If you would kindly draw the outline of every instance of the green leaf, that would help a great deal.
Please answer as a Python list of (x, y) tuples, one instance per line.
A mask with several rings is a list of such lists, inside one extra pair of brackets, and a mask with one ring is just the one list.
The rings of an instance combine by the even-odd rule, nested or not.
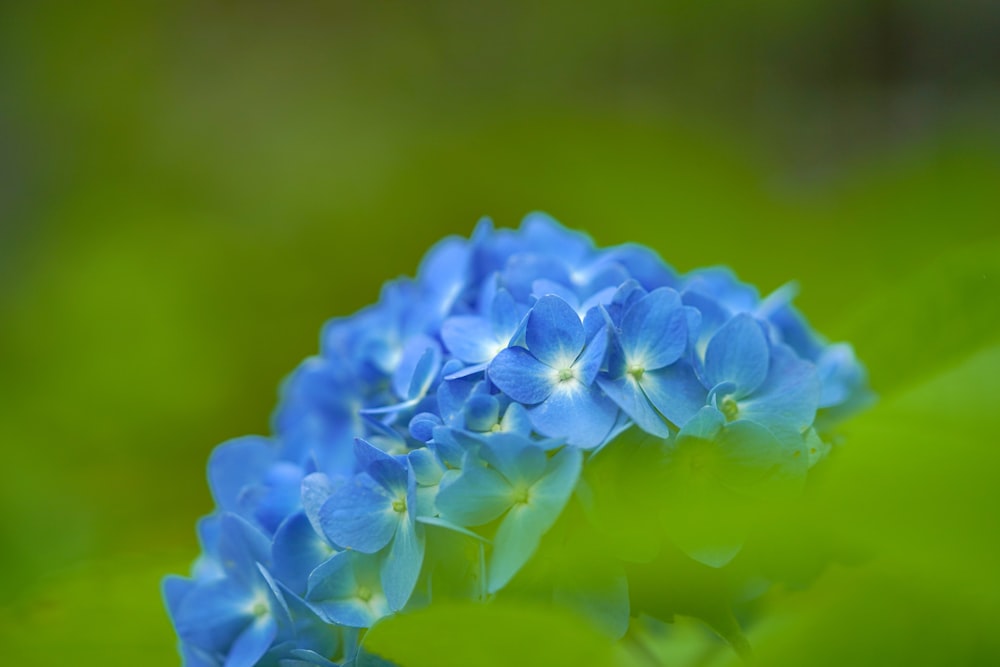
[(406, 667), (440, 667), (444, 665), (475, 665), (479, 667), (549, 667), (577, 665), (599, 666), (617, 664), (613, 643), (591, 627), (587, 620), (565, 609), (520, 601), (515, 603), (498, 600), (490, 604), (467, 603), (442, 603), (411, 613), (397, 615), (376, 624), (365, 637), (364, 646), (366, 651)]

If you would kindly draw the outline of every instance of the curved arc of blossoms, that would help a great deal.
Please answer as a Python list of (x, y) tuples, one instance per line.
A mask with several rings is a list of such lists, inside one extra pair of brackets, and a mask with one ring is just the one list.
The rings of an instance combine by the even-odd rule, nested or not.
[[(634, 432), (658, 442), (666, 493), (660, 530), (691, 558), (721, 568), (739, 551), (746, 526), (736, 525), (724, 535), (699, 535), (676, 509), (688, 506), (699, 493), (749, 498), (777, 485), (794, 491), (831, 448), (829, 436), (840, 421), (872, 401), (864, 369), (847, 343), (830, 344), (813, 330), (791, 303), (795, 288), (786, 286), (765, 298), (726, 269), (704, 269), (680, 276), (654, 252), (635, 243), (600, 249), (589, 238), (537, 213), (527, 216), (518, 230), (497, 229), (482, 220), (469, 239), (447, 238), (429, 251), (415, 276), (386, 283), (378, 303), (352, 316), (331, 320), (322, 330), (320, 350), (285, 379), (269, 437), (244, 437), (221, 444), (209, 458), (209, 482), (217, 509), (198, 525), (202, 552), (189, 577), (168, 577), (163, 591), (185, 664), (211, 667), (353, 664), (366, 629), (386, 617), (452, 595), (487, 601), (511, 587), (579, 490), (579, 478), (597, 452), (615, 447), (621, 433)], [(552, 594), (590, 611), (613, 604), (606, 618), (628, 619), (627, 578), (616, 574), (614, 602), (555, 590)]]

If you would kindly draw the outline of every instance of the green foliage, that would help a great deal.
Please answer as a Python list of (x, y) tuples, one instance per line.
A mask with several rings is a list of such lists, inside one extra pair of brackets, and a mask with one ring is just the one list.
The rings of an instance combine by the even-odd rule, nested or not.
[[(559, 570), (574, 551), (551, 543), (524, 583), (561, 571), (572, 590), (611, 556), (626, 556), (649, 584), (631, 593), (674, 624), (637, 623), (627, 656), (643, 666), (651, 651), (671, 667), (735, 664), (733, 655), (695, 615), (726, 631), (729, 609), (698, 607), (705, 589), (767, 620), (744, 629), (762, 664), (989, 664), (997, 661), (997, 500), (1000, 252), (995, 136), (976, 124), (917, 137), (895, 151), (874, 144), (843, 109), (879, 105), (815, 81), (835, 60), (823, 45), (848, 44), (863, 3), (772, 3), (729, 15), (708, 4), (637, 3), (636, 13), (522, 8), (484, 14), (471, 30), (458, 2), (435, 21), (407, 5), (337, 6), (323, 17), (260, 6), (174, 3), (153, 9), (130, 3), (5, 3), (0, 14), (0, 432), (7, 475), (0, 489), (0, 638), (5, 665), (177, 665), (174, 641), (158, 592), (160, 575), (185, 570), (196, 551), (190, 518), (210, 508), (203, 466), (211, 446), (231, 436), (265, 431), (278, 380), (315, 347), (320, 322), (372, 302), (383, 279), (414, 271), (422, 250), (448, 232), (467, 234), (481, 213), (509, 226), (530, 209), (544, 209), (607, 244), (635, 240), (656, 248), (680, 270), (720, 262), (767, 289), (796, 278), (803, 288), (799, 304), (821, 331), (854, 344), (883, 400), (845, 428), (839, 444), (799, 502), (767, 514), (725, 571), (693, 566), (620, 518), (642, 501), (637, 487), (620, 488), (592, 536), (566, 538), (590, 556)], [(578, 617), (547, 613), (549, 600), (502, 606), (441, 610), (470, 633), (451, 637), (472, 652), (476, 618), (508, 632), (496, 656), (539, 640), (539, 655), (559, 665), (558, 640), (609, 655)], [(801, 82), (780, 80), (769, 98), (749, 53), (777, 53), (775, 64), (802, 69)], [(425, 628), (434, 618), (416, 615), (371, 633), (372, 646)], [(764, 598), (733, 584), (753, 572), (783, 583)], [(608, 461), (611, 470), (588, 481), (607, 492), (629, 461)], [(791, 127), (783, 148), (766, 128)], [(872, 159), (840, 149), (846, 135)], [(522, 649), (507, 664), (535, 659)], [(613, 595), (612, 579), (593, 587)]]

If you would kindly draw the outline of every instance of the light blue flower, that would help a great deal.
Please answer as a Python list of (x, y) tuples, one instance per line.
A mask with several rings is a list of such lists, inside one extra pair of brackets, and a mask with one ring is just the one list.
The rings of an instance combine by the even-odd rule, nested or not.
[(570, 305), (558, 296), (545, 296), (537, 301), (528, 317), (525, 335), (526, 347), (515, 346), (503, 350), (490, 364), (488, 373), (492, 382), (511, 399), (526, 405), (534, 428), (542, 435), (565, 439), (568, 444), (584, 447), (594, 447), (602, 443), (614, 424), (618, 411), (617, 407), (594, 383), (603, 362), (607, 344), (607, 333), (603, 327), (587, 341), (583, 323)]
[(436, 504), (443, 517), (460, 526), (481, 526), (502, 517), (493, 537), (493, 548), (488, 567), (487, 591), (493, 593), (505, 586), (536, 550), (542, 537), (558, 517), (569, 498), (579, 476), (582, 460), (581, 452), (573, 447), (565, 447), (548, 459), (545, 449), (517, 435), (498, 435), (492, 438), (483, 439), (478, 450), (470, 450), (461, 473), (438, 493)]
[(630, 304), (622, 316), (620, 327), (616, 328), (606, 374), (598, 378), (599, 385), (643, 430), (664, 438), (669, 435), (669, 430), (661, 415), (675, 423), (680, 422), (687, 416), (688, 408), (685, 404), (678, 405), (677, 395), (668, 384), (671, 374), (669, 367), (681, 360), (688, 343), (689, 320), (696, 319), (696, 311), (682, 306), (680, 296), (673, 289), (662, 287), (642, 296)]
[[(449, 237), (429, 250), (415, 276), (386, 283), (376, 304), (323, 326), (318, 354), (308, 358), (284, 381), (272, 422), (273, 438), (245, 437), (221, 444), (210, 456), (207, 475), (216, 510), (197, 524), (201, 550), (190, 577), (167, 577), (162, 590), (187, 667), (324, 667), (382, 663), (360, 650), (367, 629), (382, 618), (451, 596), (484, 601), (521, 590), (581, 610), (618, 638), (628, 625), (630, 588), (624, 564), (668, 539), (701, 563), (723, 567), (739, 549), (763, 497), (793, 498), (809, 472), (830, 450), (828, 435), (844, 417), (872, 401), (864, 369), (847, 343), (828, 343), (792, 305), (792, 284), (764, 297), (725, 268), (702, 269), (681, 277), (653, 251), (635, 243), (600, 249), (587, 235), (567, 230), (545, 214), (533, 213), (516, 230), (496, 229), (488, 219), (479, 222), (470, 240)], [(587, 563), (607, 570), (582, 584), (569, 575), (539, 578), (529, 563), (548, 563), (555, 540), (543, 540), (561, 518), (578, 514), (601, 522), (582, 524)], [(629, 490), (610, 500), (600, 494), (613, 485), (601, 476), (621, 464)], [(641, 535), (628, 534), (634, 521), (606, 529), (621, 513), (646, 517)], [(655, 507), (630, 508), (631, 499), (652, 495)], [(561, 540), (572, 520), (557, 528)], [(631, 477), (629, 465), (645, 467)]]
[(362, 440), (357, 440), (355, 450), (359, 472), (349, 479), (334, 481), (330, 495), (319, 510), (319, 521), (324, 533), (333, 544), (365, 554), (375, 554), (383, 551), (380, 568), (380, 580), (390, 609), (397, 610), (403, 608), (410, 597), (419, 575), (424, 553), (424, 531), (416, 520), (417, 500), (415, 475), (407, 465)]

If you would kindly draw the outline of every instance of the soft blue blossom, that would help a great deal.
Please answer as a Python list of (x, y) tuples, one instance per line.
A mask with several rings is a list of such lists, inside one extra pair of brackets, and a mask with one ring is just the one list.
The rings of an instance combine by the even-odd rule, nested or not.
[(489, 379), (503, 392), (513, 400), (529, 406), (528, 411), (533, 426), (541, 435), (563, 438), (571, 445), (590, 447), (599, 445), (611, 429), (617, 416), (617, 408), (594, 383), (603, 362), (607, 346), (607, 332), (602, 326), (588, 341), (584, 325), (573, 308), (559, 296), (550, 295), (539, 298), (529, 314), (525, 334), (525, 347), (514, 346), (501, 351), (489, 365)]
[[(832, 436), (841, 420), (872, 401), (864, 369), (848, 343), (828, 343), (791, 304), (796, 291), (791, 283), (764, 297), (725, 268), (707, 268), (680, 276), (651, 249), (633, 243), (599, 249), (587, 235), (565, 229), (545, 214), (534, 213), (517, 230), (499, 229), (483, 219), (468, 240), (451, 236), (430, 249), (414, 277), (387, 282), (377, 303), (353, 315), (332, 320), (323, 327), (318, 353), (304, 360), (283, 383), (270, 437), (249, 436), (220, 444), (208, 459), (208, 480), (216, 509), (197, 524), (201, 550), (190, 577), (167, 577), (162, 589), (187, 667), (301, 667), (384, 663), (360, 650), (367, 630), (380, 619), (455, 596), (482, 602), (520, 591), (575, 608), (616, 638), (625, 632), (630, 612), (629, 543), (613, 544), (591, 521), (625, 501), (603, 497), (583, 479), (602, 457), (634, 451), (619, 442), (639, 443), (647, 454), (636, 497), (656, 498), (655, 506), (625, 507), (626, 516), (641, 518), (642, 544), (668, 541), (701, 564), (722, 568), (739, 551), (753, 524), (753, 512), (775, 498), (793, 502), (814, 466), (832, 451)], [(604, 569), (583, 583), (569, 571), (539, 582), (531, 563), (546, 562), (547, 535), (567, 536), (566, 517), (580, 515), (590, 552), (576, 556)]]

